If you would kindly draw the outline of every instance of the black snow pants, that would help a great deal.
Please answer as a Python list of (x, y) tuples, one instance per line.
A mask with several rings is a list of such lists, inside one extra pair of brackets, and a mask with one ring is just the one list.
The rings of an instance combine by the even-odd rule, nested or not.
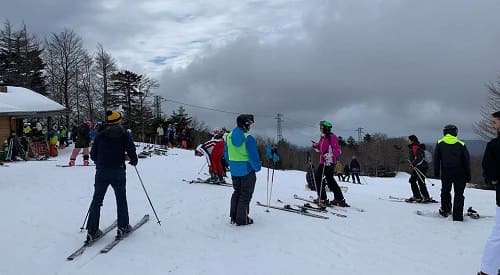
[[(316, 189), (318, 196), (322, 200), (326, 200), (327, 198), (325, 187), (324, 184), (321, 188), (322, 181), (322, 177), (325, 177), (326, 184), (330, 190), (334, 193), (334, 199), (339, 201), (344, 199), (342, 192), (339, 186), (334, 177), (334, 166), (325, 166), (322, 164), (320, 164), (317, 169), (315, 175), (316, 185)], [(321, 194), (319, 193), (321, 189)]]
[(428, 168), (424, 167), (418, 168), (417, 166), (417, 168), (424, 175), (422, 175), (417, 171), (415, 169), (411, 170), (413, 171), (409, 179), (409, 181), (413, 195), (413, 197), (419, 199), (426, 198), (430, 198), (430, 196), (425, 183), (425, 175), (427, 171)]
[(117, 207), (117, 219), (118, 227), (124, 228), (129, 225), (129, 221), (128, 208), (126, 196), (126, 176), (125, 169), (117, 168), (119, 169), (97, 169), (95, 174), (94, 195), (90, 206), (87, 226), (88, 234), (95, 235), (99, 227), (100, 213), (102, 205), (108, 186), (111, 185), (114, 190)]
[[(466, 175), (462, 169), (451, 169), (443, 169), (441, 177), (442, 184), (441, 193), (441, 208), (444, 212), (448, 212), (452, 211), (453, 216), (453, 220), (463, 220), (464, 196), (464, 192), (466, 185)], [(453, 206), (451, 200), (451, 194), (452, 186), (454, 190)]]
[(232, 182), (234, 191), (231, 198), (230, 213), (230, 217), (232, 222), (234, 222), (238, 225), (245, 225), (249, 224), (248, 216), (249, 212), (249, 206), (255, 187), (256, 179), (256, 175), (254, 171), (249, 174), (244, 176), (232, 176)]

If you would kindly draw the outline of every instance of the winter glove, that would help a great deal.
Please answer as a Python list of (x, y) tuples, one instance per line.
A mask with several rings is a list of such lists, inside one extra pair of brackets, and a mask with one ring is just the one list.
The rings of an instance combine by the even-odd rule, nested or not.
[(138, 164), (138, 159), (136, 158), (137, 159), (130, 160), (129, 163), (130, 165), (135, 166)]

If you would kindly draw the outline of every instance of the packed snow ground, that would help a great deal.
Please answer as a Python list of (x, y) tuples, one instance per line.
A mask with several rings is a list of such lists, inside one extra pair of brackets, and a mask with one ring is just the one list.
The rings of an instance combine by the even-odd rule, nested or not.
[[(230, 224), (228, 214), (232, 188), (202, 184), (189, 184), (180, 180), (206, 176), (198, 173), (204, 164), (204, 158), (195, 157), (192, 151), (177, 149), (170, 150), (168, 156), (156, 156), (139, 160), (138, 169), (162, 223), (158, 225), (133, 167), (127, 168), (127, 190), (131, 224), (147, 213), (151, 214), (151, 220), (107, 254), (100, 254), (99, 250), (114, 237), (111, 233), (73, 261), (67, 261), (66, 257), (82, 244), (86, 234), (79, 231), (92, 197), (95, 167), (60, 168), (55, 164), (67, 164), (71, 148), (67, 148), (51, 161), (10, 162), (9, 167), (0, 167), (0, 207), (3, 211), (0, 221), (1, 235), (0, 274), (253, 274), (301, 274), (474, 274), (478, 271), (483, 247), (492, 227), (493, 219), (466, 220), (462, 223), (435, 217), (417, 216), (415, 210), (438, 210), (439, 204), (409, 204), (378, 199), (393, 196), (407, 197), (410, 193), (407, 174), (401, 173), (395, 178), (364, 178), (365, 185), (340, 183), (349, 187), (345, 197), (351, 205), (365, 209), (364, 214), (347, 208), (348, 219), (331, 216), (328, 220), (312, 218), (276, 210), (267, 213), (264, 208), (255, 205), (256, 200), (265, 203), (267, 168), (259, 172), (250, 215), (256, 221), (253, 225), (238, 227)], [(290, 203), (302, 203), (292, 198), (293, 194), (307, 196), (315, 194), (304, 189), (305, 175), (300, 171), (275, 171), (272, 205), (278, 198)], [(472, 206), (484, 215), (495, 215), (494, 192), (471, 189), (465, 189), (466, 206)], [(101, 229), (116, 219), (114, 195), (111, 187), (107, 193), (101, 215)], [(429, 186), (431, 194), (439, 200), (439, 183), (434, 179), (435, 186)], [(83, 162), (80, 154), (77, 164)]]

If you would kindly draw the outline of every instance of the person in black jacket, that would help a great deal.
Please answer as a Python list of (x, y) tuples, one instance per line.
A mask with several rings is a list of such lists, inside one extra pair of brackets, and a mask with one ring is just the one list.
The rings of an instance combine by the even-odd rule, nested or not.
[[(441, 194), (441, 207), (439, 210), (440, 215), (446, 217), (452, 212), (454, 221), (463, 221), (464, 191), (467, 183), (471, 180), (470, 157), (465, 143), (457, 138), (458, 128), (454, 125), (446, 125), (443, 130), (444, 137), (437, 141), (434, 154), (434, 173), (436, 177), (441, 178), (442, 183)], [(451, 198), (451, 190), (453, 186), (454, 192), (454, 201), (452, 207)]]
[(93, 199), (90, 206), (87, 227), (87, 242), (89, 243), (102, 234), (99, 228), (100, 211), (105, 194), (110, 184), (114, 190), (117, 206), (117, 221), (118, 225), (117, 238), (121, 238), (130, 231), (128, 208), (126, 196), (126, 177), (125, 152), (130, 159), (129, 164), (135, 166), (138, 162), (135, 146), (132, 140), (123, 127), (119, 125), (121, 118), (121, 113), (114, 111), (108, 111), (107, 116), (107, 124), (97, 135), (92, 146), (90, 154), (91, 158), (96, 164), (96, 170)]
[(429, 167), (427, 163), (424, 158), (424, 154), (425, 145), (420, 143), (416, 135), (410, 135), (408, 138), (409, 158), (411, 173), (409, 180), (413, 196), (406, 200), (408, 202), (430, 202), (431, 200), (430, 196), (425, 183), (425, 175)]
[(75, 142), (75, 147), (72, 152), (70, 157), (69, 166), (74, 166), (75, 164), (76, 158), (81, 150), (83, 149), (83, 165), (89, 165), (89, 148), (91, 139), (90, 136), (90, 128), (92, 124), (91, 121), (85, 121), (83, 124), (76, 128), (72, 131), (73, 139)]
[(497, 133), (497, 137), (493, 139), (487, 144), (482, 161), (483, 172), (486, 182), (493, 184), (496, 188), (496, 217), (492, 232), (487, 240), (482, 257), (481, 268), (481, 272), (477, 274), (495, 274), (498, 270), (500, 266), (500, 193), (498, 185), (498, 182), (500, 178), (500, 110), (492, 114), (492, 124)]
[(360, 165), (356, 157), (357, 156), (352, 156), (352, 159), (349, 166), (350, 166), (351, 175), (353, 183), (356, 183), (356, 178), (358, 184), (361, 184), (359, 175), (361, 170)]

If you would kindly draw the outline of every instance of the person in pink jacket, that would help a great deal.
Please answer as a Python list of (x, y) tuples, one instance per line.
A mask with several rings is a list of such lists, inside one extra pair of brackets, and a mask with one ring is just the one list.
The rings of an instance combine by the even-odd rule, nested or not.
[[(319, 165), (315, 173), (316, 189), (320, 204), (330, 204), (345, 207), (349, 207), (344, 198), (341, 190), (334, 177), (334, 169), (337, 158), (341, 153), (341, 149), (336, 135), (331, 132), (332, 123), (328, 121), (321, 121), (320, 126), (321, 136), (319, 141), (313, 143), (313, 147), (319, 154)], [(328, 200), (323, 182), (327, 182), (325, 183), (334, 194), (334, 199), (328, 203)]]

